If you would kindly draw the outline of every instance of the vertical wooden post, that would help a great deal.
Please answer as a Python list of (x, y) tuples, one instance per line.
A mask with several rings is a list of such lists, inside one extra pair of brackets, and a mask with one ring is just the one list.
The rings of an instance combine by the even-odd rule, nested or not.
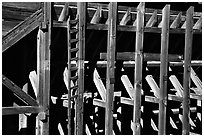
[(67, 61), (68, 66), (67, 64), (68, 69), (67, 74), (68, 72), (67, 76), (68, 74), (67, 84), (68, 96), (68, 100), (67, 104), (68, 106), (67, 110), (68, 118), (68, 126), (67, 124), (68, 131), (68, 135), (71, 135), (71, 91), (69, 87), (70, 87), (71, 81), (70, 79), (71, 75), (70, 68), (71, 70), (71, 54), (70, 49), (71, 51), (71, 47), (70, 38), (71, 40), (70, 31), (70, 16), (67, 21), (67, 47), (68, 55), (67, 53), (68, 57), (68, 63)]
[(194, 26), (193, 17), (194, 7), (190, 7), (187, 11), (186, 20), (186, 24), (185, 41), (185, 50), (184, 57), (185, 55), (184, 62), (184, 77), (183, 85), (184, 89), (183, 96), (183, 115), (182, 119), (183, 121), (182, 130), (182, 134), (185, 135), (189, 135), (190, 129), (189, 119), (190, 115), (190, 108), (189, 110), (190, 104), (190, 80), (191, 62), (192, 47), (193, 35), (193, 24)]
[(51, 35), (52, 20), (51, 15), (51, 3), (44, 2), (43, 13), (43, 19), (40, 30), (39, 28), (38, 36), (37, 55), (37, 65), (38, 81), (38, 85), (39, 95), (37, 98), (41, 107), (43, 107), (43, 112), (40, 112), (38, 115), (38, 129), (37, 134), (44, 135), (48, 135), (49, 133), (49, 121), (50, 95), (50, 55)]
[(141, 127), (140, 123), (141, 115), (141, 99), (142, 81), (142, 74), (143, 56), (143, 42), (144, 24), (144, 17), (145, 7), (145, 3), (140, 3), (140, 5), (137, 12), (137, 16), (136, 33), (136, 38), (135, 53), (136, 51), (135, 58), (135, 65), (134, 82), (134, 91), (135, 89), (134, 98), (134, 102), (133, 119), (132, 127), (133, 129), (133, 135), (139, 135), (141, 132)]
[(107, 88), (106, 97), (106, 102), (105, 121), (105, 134), (108, 135), (112, 135), (113, 131), (113, 101), (115, 77), (115, 63), (114, 65), (115, 59), (116, 40), (116, 32), (117, 10), (117, 3), (115, 2), (110, 2), (109, 6), (108, 21), (108, 36), (107, 55), (107, 61), (106, 80), (106, 90)]
[(85, 51), (85, 38), (86, 20), (86, 3), (84, 2), (78, 2), (77, 5), (78, 16), (79, 22), (79, 28), (78, 37), (79, 41), (77, 45), (77, 47), (79, 50), (77, 55), (78, 59), (78, 64), (77, 62), (78, 68), (78, 96), (76, 102), (76, 123), (75, 134), (78, 135), (83, 135), (83, 126), (84, 128), (83, 121), (83, 103), (84, 85), (84, 69)]
[(168, 69), (168, 55), (169, 37), (169, 28), (170, 10), (170, 5), (167, 5), (163, 8), (162, 13), (162, 26), (161, 43), (161, 53), (160, 58), (161, 62), (160, 69), (160, 90), (159, 107), (159, 130), (158, 134), (161, 135), (165, 135), (166, 133), (166, 116), (167, 98), (167, 85), (168, 75), (167, 77)]

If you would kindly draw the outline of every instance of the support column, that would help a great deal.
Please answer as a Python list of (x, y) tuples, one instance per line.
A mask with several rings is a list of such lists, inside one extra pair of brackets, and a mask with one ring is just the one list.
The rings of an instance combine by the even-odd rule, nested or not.
[(190, 117), (190, 80), (191, 62), (192, 49), (193, 35), (193, 24), (194, 26), (193, 17), (194, 7), (190, 7), (187, 11), (186, 20), (186, 27), (185, 38), (185, 42), (184, 65), (184, 77), (183, 85), (184, 89), (183, 96), (183, 113), (182, 122), (183, 120), (182, 129), (182, 134), (185, 135), (189, 135), (190, 129), (189, 119)]
[(109, 6), (108, 21), (108, 36), (107, 57), (107, 61), (106, 80), (106, 90), (107, 88), (106, 97), (106, 102), (105, 121), (105, 134), (108, 135), (112, 135), (113, 133), (113, 101), (115, 77), (115, 58), (116, 40), (116, 34), (117, 12), (117, 3), (115, 2), (110, 2)]
[(161, 135), (165, 135), (166, 133), (166, 116), (167, 98), (167, 89), (168, 71), (168, 56), (169, 38), (169, 28), (170, 10), (170, 5), (166, 5), (163, 9), (162, 12), (162, 26), (161, 43), (161, 53), (160, 58), (161, 62), (160, 69), (160, 89), (159, 106), (159, 130), (158, 134)]
[(52, 24), (51, 13), (51, 9), (52, 5), (49, 1), (49, 3), (45, 2), (44, 4), (43, 11), (43, 20), (40, 28), (38, 33), (37, 52), (37, 65), (38, 85), (38, 91), (39, 93), (37, 98), (41, 107), (43, 107), (43, 111), (39, 113), (37, 118), (38, 120), (37, 134), (42, 135), (48, 135), (49, 133), (49, 121), (50, 95), (50, 55), (51, 35), (51, 30)]
[(78, 135), (83, 135), (84, 128), (83, 121), (83, 103), (84, 85), (84, 69), (85, 51), (85, 41), (86, 17), (86, 3), (84, 2), (78, 2), (77, 5), (77, 9), (79, 21), (79, 32), (78, 37), (79, 41), (77, 46), (79, 50), (77, 54), (78, 60), (78, 64), (77, 62), (78, 68), (78, 92), (78, 96), (76, 102), (76, 121), (75, 134)]
[(134, 101), (133, 118), (132, 128), (133, 130), (133, 135), (137, 135), (141, 134), (141, 99), (142, 81), (142, 74), (143, 56), (143, 43), (144, 25), (144, 17), (145, 7), (145, 3), (140, 3), (140, 5), (138, 7), (137, 15), (136, 32), (136, 37), (135, 54), (135, 63), (134, 88), (135, 91), (134, 96)]

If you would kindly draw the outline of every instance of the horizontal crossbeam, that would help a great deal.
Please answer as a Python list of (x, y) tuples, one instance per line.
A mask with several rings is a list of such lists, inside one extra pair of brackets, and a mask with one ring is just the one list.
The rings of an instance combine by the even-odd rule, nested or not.
[(17, 114), (32, 113), (38, 113), (42, 111), (43, 109), (41, 107), (31, 106), (20, 106), (18, 107), (2, 107), (2, 115), (10, 115)]

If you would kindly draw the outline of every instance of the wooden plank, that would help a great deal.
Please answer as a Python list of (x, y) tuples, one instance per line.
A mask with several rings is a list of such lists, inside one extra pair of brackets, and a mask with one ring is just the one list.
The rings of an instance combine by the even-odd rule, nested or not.
[(170, 5), (166, 5), (163, 9), (162, 18), (162, 26), (161, 43), (161, 56), (160, 75), (160, 90), (159, 107), (159, 112), (160, 110), (159, 117), (159, 130), (158, 134), (161, 135), (165, 135), (166, 133), (166, 116), (167, 98), (167, 85), (168, 63), (168, 55), (169, 37), (169, 25), (170, 9)]
[(94, 84), (95, 84), (98, 91), (103, 101), (106, 101), (106, 89), (98, 73), (96, 69), (95, 68), (93, 78)]
[(106, 90), (107, 88), (106, 97), (106, 102), (105, 121), (105, 135), (112, 135), (113, 133), (113, 100), (114, 92), (115, 74), (115, 69), (114, 65), (115, 59), (116, 39), (116, 35), (117, 27), (116, 29), (117, 17), (117, 3), (115, 2), (111, 2), (109, 5), (109, 10), (108, 17), (109, 15), (108, 22), (108, 34), (107, 53), (107, 61), (106, 80)]
[(181, 19), (182, 13), (180, 12), (172, 23), (170, 27), (171, 28), (178, 28), (181, 22)]
[(3, 37), (2, 42), (2, 52), (6, 51), (8, 49), (24, 37), (39, 26), (39, 21), (41, 20), (42, 16), (42, 10), (39, 10), (37, 11), (32, 15), (28, 18), (26, 19), (21, 23), (15, 27)]
[(40, 28), (38, 32), (37, 52), (37, 67), (38, 87), (39, 95), (37, 98), (39, 102), (40, 106), (44, 107), (43, 108), (43, 112), (40, 113), (37, 118), (38, 119), (38, 123), (37, 134), (42, 135), (49, 135), (49, 118), (50, 98), (50, 52), (51, 38), (52, 18), (51, 12), (53, 7), (53, 4), (50, 2), (45, 2), (43, 6), (43, 18), (41, 30)]
[(143, 32), (144, 24), (144, 19), (145, 7), (145, 3), (141, 2), (138, 7), (137, 16), (137, 21), (136, 28), (137, 28), (136, 32), (136, 36), (135, 53), (135, 65), (134, 82), (134, 89), (135, 91), (133, 99), (134, 97), (133, 119), (133, 124), (134, 126), (132, 127), (133, 131), (133, 135), (140, 135), (141, 133), (141, 101), (142, 83), (142, 78), (143, 54), (143, 41), (144, 35), (143, 37), (144, 31)]
[(86, 20), (86, 3), (84, 2), (78, 2), (77, 5), (77, 15), (79, 19), (79, 31), (77, 37), (79, 40), (78, 44), (77, 42), (77, 47), (79, 50), (77, 53), (78, 60), (77, 63), (78, 71), (77, 69), (78, 76), (78, 80), (77, 85), (79, 86), (78, 89), (78, 96), (76, 100), (76, 123), (75, 134), (78, 135), (83, 135), (83, 114), (84, 108), (83, 103), (84, 97), (83, 99), (84, 89), (84, 76), (85, 78), (84, 71), (85, 67), (84, 63), (85, 57), (85, 38)]
[(185, 135), (189, 135), (190, 129), (189, 123), (190, 111), (189, 107), (190, 107), (190, 73), (191, 70), (190, 69), (191, 56), (192, 52), (193, 36), (192, 29), (193, 31), (193, 17), (194, 7), (191, 6), (187, 11), (186, 20), (186, 25), (185, 42), (185, 48), (184, 57), (185, 55), (184, 62), (184, 72), (183, 85), (184, 89), (183, 96), (183, 113), (182, 122), (183, 120), (182, 129), (182, 134)]
[(153, 27), (157, 21), (157, 10), (155, 10), (152, 14), (151, 18), (150, 18), (146, 24), (146, 27)]
[(103, 13), (102, 8), (102, 7), (103, 6), (99, 5), (95, 13), (90, 22), (92, 24), (98, 24), (100, 21), (102, 17), (102, 13), (103, 15), (102, 11)]
[[(135, 52), (117, 52), (117, 54), (116, 59), (119, 60), (134, 60), (134, 58), (136, 54)], [(143, 60), (146, 61), (160, 61), (160, 59), (161, 55), (156, 53), (144, 53), (143, 56)], [(181, 55), (174, 54), (170, 54), (168, 55), (169, 61), (181, 61), (183, 58), (183, 56)], [(100, 53), (100, 59), (107, 60), (107, 53)]]
[(58, 21), (62, 21), (66, 20), (67, 17), (68, 19), (69, 11), (69, 3), (66, 2), (64, 5), (64, 6), (62, 10), (58, 19)]
[(9, 79), (2, 74), (2, 83), (13, 92), (15, 96), (16, 96), (24, 102), (25, 102), (30, 105), (34, 106), (38, 106), (38, 104), (36, 100), (31, 97), (31, 96), (27, 94), (19, 87)]
[(128, 9), (122, 19), (119, 24), (122, 25), (126, 25), (131, 19), (131, 8), (128, 8)]
[(171, 75), (169, 78), (169, 79), (173, 85), (177, 92), (176, 93), (177, 96), (182, 97), (183, 97), (183, 87), (182, 86), (175, 75)]
[(33, 113), (38, 113), (42, 111), (42, 108), (37, 106), (21, 106), (17, 107), (2, 107), (2, 115), (9, 115), (18, 114)]

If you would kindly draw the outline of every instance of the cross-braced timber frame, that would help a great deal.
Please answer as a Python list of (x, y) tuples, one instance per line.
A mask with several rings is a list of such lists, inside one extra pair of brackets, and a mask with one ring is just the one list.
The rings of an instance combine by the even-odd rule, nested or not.
[[(2, 48), (2, 53), (6, 51), (16, 43), (36, 28), (39, 28), (37, 39), (37, 74), (33, 75), (33, 86), (37, 100), (33, 98), (4, 75), (2, 75), (2, 83), (16, 96), (26, 104), (26, 106), (2, 107), (2, 115), (33, 113), (39, 114), (37, 116), (36, 134), (41, 135), (49, 135), (50, 83), (50, 66), (51, 62), (50, 55), (50, 49), (52, 38), (52, 28), (57, 27), (67, 29), (67, 42), (68, 58), (65, 82), (68, 91), (66, 100), (67, 104), (68, 125), (67, 126), (69, 135), (73, 134), (80, 135), (85, 133), (91, 135), (90, 126), (84, 120), (84, 97), (89, 96), (88, 93), (84, 93), (85, 62), (85, 30), (103, 30), (107, 31), (107, 53), (100, 53), (100, 59), (105, 61), (98, 61), (93, 74), (93, 80), (101, 99), (97, 98), (92, 94), (93, 102), (97, 116), (92, 117), (97, 117), (101, 108), (105, 109), (105, 119), (103, 133), (107, 135), (116, 134), (114, 130), (115, 125), (119, 126), (119, 117), (115, 115), (115, 107), (117, 112), (121, 106), (117, 106), (117, 103), (133, 106), (133, 116), (130, 124), (133, 134), (137, 135), (141, 134), (143, 129), (148, 126), (143, 122), (148, 119), (150, 122), (152, 129), (162, 135), (167, 134), (167, 121), (174, 129), (178, 129), (173, 116), (166, 113), (179, 114), (181, 108), (183, 114), (179, 117), (182, 122), (182, 134), (186, 135), (191, 134), (191, 126), (195, 125), (189, 114), (194, 110), (189, 101), (194, 98), (198, 103), (196, 109), (201, 107), (202, 95), (202, 83), (196, 75), (192, 67), (202, 65), (202, 61), (197, 61), (191, 60), (193, 41), (193, 34), (202, 34), (202, 20), (201, 13), (194, 12), (194, 8), (190, 7), (184, 16), (181, 12), (170, 11), (170, 5), (166, 5), (162, 10), (145, 9), (145, 3), (141, 2), (136, 9), (123, 6), (118, 6), (118, 2), (111, 2), (108, 4), (98, 4), (81, 2), (75, 3), (65, 3), (57, 21), (53, 19), (52, 12), (58, 3), (45, 2), (40, 10), (37, 11), (31, 16), (17, 26), (3, 37)], [(121, 81), (130, 97), (123, 97), (121, 93), (115, 91), (116, 76), (115, 71), (117, 61), (122, 61), (122, 69), (127, 68), (134, 68), (134, 83), (132, 84), (127, 75), (121, 75)], [(135, 32), (135, 52), (117, 52), (117, 31), (131, 32)], [(161, 33), (161, 54), (143, 53), (144, 32), (153, 33)], [(169, 34), (185, 34), (185, 51), (184, 55), (168, 54), (169, 42)], [(172, 66), (184, 66), (183, 81), (183, 88), (174, 74), (169, 77), (168, 73)], [(144, 75), (144, 72), (147, 67), (160, 67), (159, 87), (151, 75)], [(106, 68), (106, 87), (104, 85), (97, 68)], [(146, 110), (143, 101), (149, 103), (157, 104), (158, 110)], [(75, 20), (70, 19), (68, 14), (69, 8), (77, 9)], [(143, 86), (143, 82), (147, 82), (151, 89), (153, 96), (147, 95)], [(182, 107), (175, 109), (168, 106), (169, 100), (178, 102)], [(176, 95), (167, 93), (169, 81), (172, 83)], [(95, 11), (89, 24), (87, 20), (87, 14), (90, 9)], [(150, 112), (153, 115), (158, 115), (157, 119), (154, 117), (144, 118), (144, 111)], [(100, 23), (104, 11), (108, 12), (107, 22)], [(196, 89), (190, 86), (190, 78), (195, 83)], [(135, 18), (131, 25), (126, 25), (132, 18), (133, 13)], [(75, 109), (75, 116), (72, 116), (71, 109)], [(197, 117), (201, 121), (200, 112)], [(74, 118), (74, 126), (70, 121)], [(71, 37), (73, 33), (77, 36), (74, 38)], [(74, 99), (75, 107), (71, 106)], [(100, 133), (99, 129), (96, 126), (97, 133)], [(74, 57), (71, 57), (71, 53), (75, 53)], [(70, 129), (74, 127), (74, 134)], [(119, 11), (124, 14), (119, 16)], [(194, 89), (195, 93), (189, 92)], [(159, 23), (158, 15), (161, 19)], [(97, 121), (93, 121), (97, 125)]]

